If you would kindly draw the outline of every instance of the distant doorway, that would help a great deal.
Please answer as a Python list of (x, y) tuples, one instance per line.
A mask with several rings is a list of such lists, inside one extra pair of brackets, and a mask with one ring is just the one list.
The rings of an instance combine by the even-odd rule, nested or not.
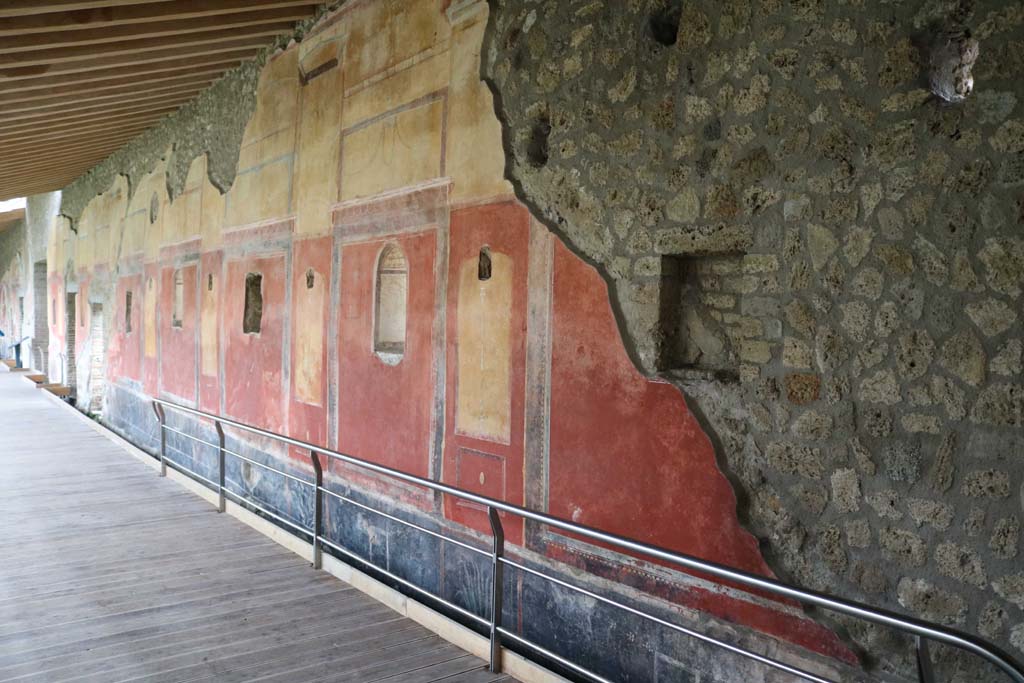
[(66, 297), (66, 362), (67, 366), (66, 381), (67, 386), (72, 389), (71, 394), (74, 397), (77, 384), (75, 350), (77, 321), (76, 317), (77, 305), (77, 293), (68, 293)]
[(91, 350), (89, 385), (89, 398), (88, 413), (100, 413), (102, 409), (105, 384), (104, 385), (105, 330), (102, 304), (91, 303), (91, 330), (90, 334)]

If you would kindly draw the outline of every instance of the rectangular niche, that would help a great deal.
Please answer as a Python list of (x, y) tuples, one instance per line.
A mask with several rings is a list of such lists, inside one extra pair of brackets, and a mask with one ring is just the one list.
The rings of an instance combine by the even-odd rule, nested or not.
[(735, 379), (738, 375), (738, 363), (733, 346), (736, 331), (730, 328), (738, 317), (734, 310), (736, 306), (735, 279), (741, 277), (743, 254), (718, 254), (714, 255), (667, 255), (662, 257), (659, 319), (662, 338), (658, 368), (663, 371), (724, 379)]
[(173, 290), (172, 315), (172, 327), (179, 328), (183, 328), (184, 306), (184, 277), (182, 269), (178, 269), (174, 271)]
[(262, 273), (247, 273), (245, 281), (245, 291), (243, 325), (243, 334), (260, 334), (263, 308)]
[(133, 294), (130, 290), (125, 293), (124, 322), (124, 326), (126, 334), (130, 334), (132, 331), (132, 304)]

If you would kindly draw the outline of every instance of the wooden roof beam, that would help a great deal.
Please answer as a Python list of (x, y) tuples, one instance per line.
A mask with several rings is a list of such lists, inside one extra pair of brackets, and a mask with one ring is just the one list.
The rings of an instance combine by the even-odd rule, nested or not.
[(88, 134), (114, 128), (115, 124), (124, 123), (140, 124), (144, 123), (155, 124), (173, 110), (173, 107), (165, 111), (147, 111), (119, 117), (98, 117), (90, 121), (67, 124), (56, 124), (50, 127), (45, 127), (36, 126), (33, 132), (20, 131), (16, 132), (0, 132), (0, 146), (12, 142), (50, 142), (71, 137), (79, 139)]
[(56, 127), (72, 127), (93, 121), (100, 122), (121, 116), (132, 114), (142, 114), (160, 111), (168, 113), (177, 109), (191, 97), (179, 97), (166, 100), (160, 100), (136, 104), (128, 102), (116, 107), (110, 107), (98, 110), (91, 110), (67, 116), (55, 117), (42, 117), (42, 121), (35, 119), (19, 119), (8, 121), (0, 121), (0, 137), (12, 132), (25, 133), (35, 132), (43, 129), (52, 130)]
[[(104, 142), (114, 136), (121, 135), (125, 129), (121, 128), (113, 128), (105, 132), (99, 132), (84, 139), (80, 139), (72, 142), (65, 142), (63, 146), (83, 146), (85, 145)], [(13, 154), (22, 151), (34, 151), (38, 154), (39, 146), (35, 143), (23, 143), (17, 142), (0, 147), (0, 153), (8, 153)]]
[(119, 41), (146, 40), (169, 36), (176, 36), (205, 31), (236, 28), (281, 22), (295, 22), (309, 15), (316, 5), (277, 8), (225, 15), (153, 22), (76, 30), (6, 36), (0, 43), (0, 54), (25, 53), (52, 49), (91, 45), (104, 45)]
[(89, 9), (107, 8), (120, 6), (139, 5), (164, 2), (168, 0), (49, 0), (43, 4), (37, 0), (8, 0), (0, 9), (0, 17), (8, 17), (25, 16), (46, 13), (55, 13)]
[(11, 148), (31, 147), (39, 151), (41, 142), (50, 143), (71, 144), (84, 141), (89, 137), (96, 139), (103, 139), (107, 136), (129, 129), (138, 130), (139, 134), (152, 125), (147, 116), (145, 120), (141, 120), (121, 122), (117, 125), (109, 125), (104, 128), (92, 125), (86, 126), (82, 125), (68, 130), (44, 130), (32, 136), (26, 135), (18, 136), (8, 140), (0, 140), (0, 149)]
[[(40, 102), (32, 102), (0, 107), (0, 121), (40, 114), (60, 117), (64, 113), (75, 112), (105, 106), (115, 106), (120, 102), (128, 100), (136, 102), (146, 99), (169, 96), (185, 92), (197, 94), (208, 87), (212, 82), (213, 76), (185, 79), (158, 87), (145, 88), (92, 95), (82, 94), (60, 98), (53, 98)], [(0, 97), (0, 105), (5, 104)]]
[(220, 69), (205, 69), (200, 71), (145, 80), (131, 79), (129, 83), (106, 87), (86, 86), (76, 89), (47, 89), (23, 94), (15, 93), (0, 93), (0, 112), (28, 110), (66, 102), (77, 104), (84, 102), (101, 100), (119, 96), (158, 91), (193, 83), (211, 83), (223, 73)]
[(98, 69), (91, 71), (76, 72), (42, 76), (29, 76), (17, 79), (0, 77), (0, 94), (17, 92), (31, 94), (35, 91), (48, 91), (52, 94), (72, 92), (72, 88), (88, 89), (95, 85), (99, 86), (122, 85), (136, 82), (147, 76), (150, 80), (165, 78), (170, 74), (175, 77), (180, 75), (182, 71), (195, 71), (206, 68), (227, 70), (254, 56), (259, 48), (247, 47), (224, 53), (202, 54), (184, 59), (172, 57), (145, 63)]
[(162, 101), (183, 101), (193, 98), (205, 89), (208, 83), (192, 83), (147, 93), (123, 94), (111, 96), (97, 101), (83, 101), (79, 103), (60, 103), (48, 106), (17, 110), (0, 109), (0, 128), (8, 122), (40, 119), (47, 120), (61, 120), (87, 112), (104, 111), (114, 111), (126, 105), (137, 105), (143, 103), (158, 103)]
[[(92, 138), (82, 141), (75, 141), (60, 145), (60, 155), (74, 155), (74, 154), (97, 151), (104, 149), (115, 151), (126, 144), (134, 137), (135, 133), (131, 132), (118, 132), (99, 138)], [(28, 162), (40, 156), (40, 149), (36, 144), (22, 147), (9, 146), (0, 151), (4, 160), (4, 164), (14, 166), (22, 162)]]
[(0, 65), (0, 84), (6, 79), (34, 78), (46, 75), (87, 73), (99, 69), (122, 69), (127, 66), (172, 60), (179, 58), (249, 50), (252, 57), (269, 43), (266, 36), (258, 35), (228, 40), (221, 40), (168, 48), (152, 52), (146, 52), (130, 55), (114, 55), (57, 64), (47, 64), (22, 67), (6, 68)]
[[(189, 53), (188, 48), (205, 49), (211, 45), (228, 44), (236, 40), (246, 41), (247, 45), (256, 40), (265, 45), (272, 36), (288, 34), (294, 30), (293, 23), (272, 23), (226, 29), (205, 30), (180, 36), (168, 36), (145, 40), (122, 40), (108, 43), (101, 46), (89, 45), (60, 48), (51, 48), (21, 53), (0, 54), (0, 76), (4, 76), (8, 70), (21, 69), (51, 65), (64, 65), (68, 69), (88, 70), (93, 65), (111, 66), (132, 63), (132, 59), (147, 59), (158, 53), (166, 57), (168, 52)], [(48, 69), (36, 70), (45, 73)]]
[[(256, 10), (302, 6), (307, 7), (313, 4), (308, 0), (220, 0), (213, 2), (206, 0), (175, 0), (145, 4), (110, 6), (106, 7), (0, 18), (0, 36), (17, 36), (32, 33), (44, 33), (54, 31), (75, 30), (100, 26), (110, 26), (143, 23), (160, 20), (177, 20), (238, 13)], [(5, 16), (0, 8), (0, 17)]]
[(10, 173), (0, 174), (0, 183), (22, 180), (31, 181), (59, 176), (72, 173), (74, 168), (79, 171), (71, 178), (77, 177), (109, 156), (108, 152), (94, 152), (74, 159), (54, 160), (49, 162), (45, 165), (25, 168), (21, 173)]

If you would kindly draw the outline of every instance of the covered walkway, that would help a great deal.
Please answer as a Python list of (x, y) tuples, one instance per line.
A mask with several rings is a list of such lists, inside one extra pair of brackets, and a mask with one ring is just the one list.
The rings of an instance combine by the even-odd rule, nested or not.
[(224, 515), (168, 479), (163, 479), (72, 413), (55, 404), (27, 380), (0, 367), (0, 681), (266, 681), (385, 681), (389, 683), (512, 681), (489, 673), (481, 660), (463, 652), (416, 623), (327, 574), (228, 515)]

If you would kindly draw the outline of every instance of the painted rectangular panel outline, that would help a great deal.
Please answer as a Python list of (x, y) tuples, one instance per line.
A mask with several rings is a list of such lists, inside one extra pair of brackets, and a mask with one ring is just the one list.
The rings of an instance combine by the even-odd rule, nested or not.
[[(337, 186), (336, 191), (339, 198), (344, 196), (345, 160), (345, 138), (377, 123), (423, 107), (427, 107), (440, 101), (442, 105), (441, 115), (439, 161), (438, 178), (445, 178), (447, 171), (447, 146), (449, 110), (450, 106), (448, 88), (446, 87), (369, 118), (340, 131), (339, 140)], [(358, 201), (369, 198), (358, 197), (351, 201)], [(339, 223), (335, 222), (336, 228)]]
[[(512, 432), (513, 372), (513, 351), (514, 339), (511, 314), (514, 303), (514, 284), (515, 264), (512, 258), (501, 252), (488, 250), (492, 271), (496, 276), (485, 281), (477, 280), (478, 257), (467, 257), (459, 267), (459, 289), (456, 301), (456, 339), (454, 343), (456, 358), (454, 417), (454, 432), (458, 435), (503, 445), (511, 445)], [(477, 330), (481, 325), (473, 325), (466, 317), (468, 310), (462, 302), (463, 285), (478, 282), (478, 286), (492, 290), (498, 295), (498, 318), (504, 311), (508, 316), (497, 337), (491, 336), (489, 345), (486, 338), (480, 340), (479, 351), (487, 347), (492, 349), (496, 341), (502, 339), (505, 343), (505, 356), (496, 360), (504, 369), (504, 396), (495, 400), (491, 417), (496, 417), (498, 422), (503, 422), (500, 433), (493, 431), (474, 430), (466, 421), (473, 420), (462, 411), (468, 407), (467, 389), (469, 378), (463, 377), (468, 350), (470, 339), (462, 340), (463, 332)], [(485, 400), (489, 396), (487, 391), (476, 390), (476, 398)], [(503, 292), (497, 288), (502, 284), (506, 285)]]
[[(325, 330), (315, 337), (319, 346), (314, 353), (307, 352), (299, 353), (296, 346), (292, 400), (309, 406), (324, 407), (323, 383), (326, 378), (325, 366), (321, 365), (319, 372), (315, 372), (318, 357), (322, 364), (327, 332)], [(296, 344), (300, 339), (302, 324), (310, 322), (306, 316), (322, 319), (318, 325), (326, 324), (324, 317), (328, 298), (327, 281), (323, 274), (310, 265), (302, 276), (306, 286), (300, 286), (297, 291), (293, 291), (292, 315), (300, 319), (292, 344)]]
[[(471, 448), (465, 447), (459, 447), (456, 453), (456, 471), (455, 476), (457, 485), (461, 485), (462, 479), (462, 463), (464, 454), (479, 458), (497, 461), (501, 467), (501, 491), (499, 499), (504, 500), (507, 498), (507, 457), (486, 452)], [(458, 498), (455, 503), (457, 507), (467, 508), (482, 511), (486, 510), (485, 506)], [(464, 488), (471, 489), (471, 487), (462, 485)]]
[[(285, 299), (282, 306), (290, 307), (291, 267), (291, 245), (290, 241), (287, 249), (273, 248), (268, 244), (266, 251), (262, 250), (247, 253), (243, 251), (237, 253), (233, 250), (225, 251), (221, 264), (221, 276), (222, 288), (228, 284), (230, 270), (232, 265), (244, 265), (248, 262), (281, 258), (285, 262)], [(220, 335), (219, 345), (220, 369), (220, 392), (221, 414), (232, 419), (245, 420), (228, 410), (227, 397), (228, 383), (226, 379), (228, 352), (230, 333), (224, 323), (230, 295), (222, 290), (218, 318), (219, 322), (218, 327)], [(290, 390), (290, 375), (284, 371), (288, 353), (290, 329), (284, 326), (281, 331), (281, 355), (282, 371), (280, 392), (285, 406), (280, 414), (287, 425)], [(261, 338), (262, 334), (244, 334), (240, 336), (252, 339)], [(290, 223), (291, 218), (286, 221), (271, 221), (267, 224)]]
[(184, 324), (184, 277), (183, 268), (179, 268), (174, 269), (173, 278), (173, 293), (171, 323), (171, 328), (182, 329)]

